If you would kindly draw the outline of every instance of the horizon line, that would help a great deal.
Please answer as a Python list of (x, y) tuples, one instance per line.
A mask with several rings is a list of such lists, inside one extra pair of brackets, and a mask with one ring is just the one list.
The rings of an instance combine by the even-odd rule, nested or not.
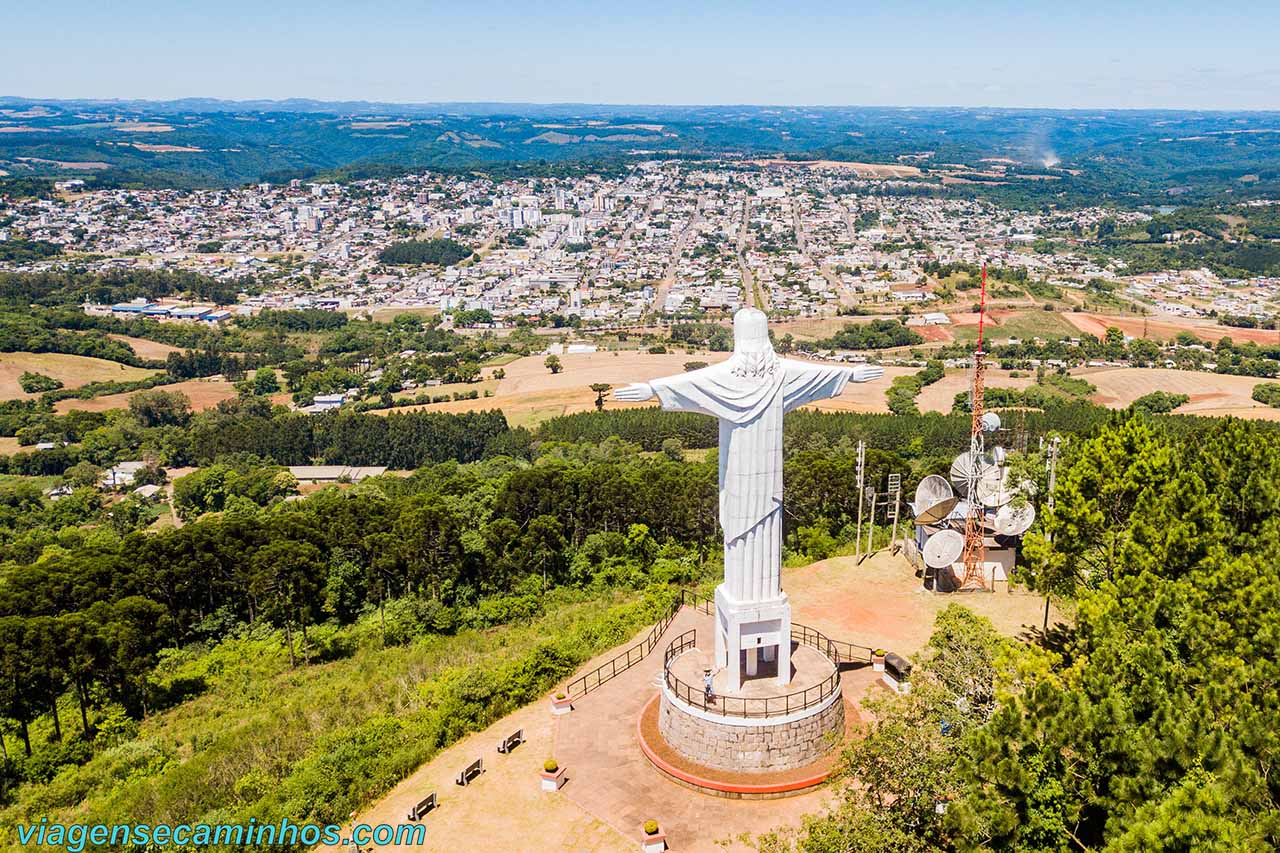
[(957, 104), (848, 104), (788, 103), (694, 103), (483, 100), (409, 101), (386, 101), (363, 99), (324, 99), (305, 96), (240, 98), (195, 95), (167, 98), (127, 97), (39, 97), (0, 94), (0, 103), (59, 104), (88, 103), (110, 105), (144, 104), (161, 105), (195, 101), (223, 105), (268, 104), (272, 105), (307, 104), (323, 106), (344, 105), (399, 108), (500, 107), (580, 108), (603, 107), (619, 109), (737, 109), (901, 110), (940, 110), (1077, 113), (1084, 112), (1128, 113), (1169, 113), (1280, 114), (1280, 108), (1130, 107), (1089, 106), (1083, 107), (967, 105)]

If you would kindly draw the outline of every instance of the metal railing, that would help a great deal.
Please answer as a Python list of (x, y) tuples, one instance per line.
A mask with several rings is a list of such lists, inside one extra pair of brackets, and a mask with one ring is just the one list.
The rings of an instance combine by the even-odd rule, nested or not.
[(686, 600), (686, 595), (693, 596), (686, 590), (681, 590), (681, 596), (667, 611), (641, 642), (591, 671), (568, 683), (564, 691), (569, 699), (576, 699), (595, 689), (639, 663), (649, 654), (660, 640), (662, 635), (676, 617)]
[(838, 664), (868, 664), (872, 662), (874, 649), (834, 639), (830, 641), (837, 654), (836, 660)]
[[(564, 690), (568, 698), (575, 699), (599, 687), (642, 661), (656, 646), (683, 606), (688, 606), (701, 613), (714, 615), (714, 602), (712, 598), (687, 589), (681, 589), (679, 599), (673, 603), (642, 641), (619, 655), (568, 683)], [(837, 664), (871, 663), (872, 649), (830, 639), (814, 629), (793, 623), (791, 633), (792, 641), (817, 648)], [(674, 644), (687, 639), (688, 645), (682, 646), (677, 654), (693, 647), (696, 636), (695, 631), (687, 631), (669, 645), (664, 660), (664, 673), (669, 675), (668, 669)], [(770, 704), (767, 713), (726, 713), (733, 716), (770, 716), (790, 711), (772, 711), (774, 705), (788, 696), (767, 700)], [(791, 709), (799, 710), (821, 701), (833, 690), (828, 691), (808, 705)], [(834, 690), (839, 688), (838, 669), (834, 677)], [(809, 691), (801, 691), (793, 696), (800, 696)]]
[(750, 718), (776, 717), (801, 711), (819, 705), (841, 689), (837, 643), (814, 629), (792, 623), (791, 641), (816, 648), (828, 657), (835, 666), (831, 675), (820, 683), (799, 691), (776, 697), (733, 697), (715, 694), (708, 700), (704, 687), (697, 687), (687, 684), (672, 673), (670, 664), (680, 655), (696, 646), (696, 632), (692, 630), (682, 634), (669, 644), (664, 655), (664, 680), (666, 685), (679, 700), (692, 707), (717, 715)]
[(664, 654), (664, 660), (663, 662), (664, 672), (668, 669), (671, 661), (676, 657), (683, 653), (696, 647), (696, 629), (690, 629), (677, 637), (669, 644)]
[(710, 597), (700, 594), (688, 589), (681, 589), (681, 598), (682, 604), (692, 607), (695, 611), (710, 615), (714, 615), (714, 599)]

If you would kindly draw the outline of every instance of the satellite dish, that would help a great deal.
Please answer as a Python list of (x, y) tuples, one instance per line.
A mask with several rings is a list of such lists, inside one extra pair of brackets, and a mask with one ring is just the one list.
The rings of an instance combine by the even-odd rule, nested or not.
[(1019, 507), (1014, 507), (1011, 503), (1001, 507), (994, 517), (994, 528), (998, 534), (1008, 536), (1016, 536), (1026, 532), (1034, 521), (1036, 515), (1034, 506), (1029, 502)]
[(985, 507), (999, 507), (1008, 504), (1014, 496), (1015, 492), (1009, 482), (1009, 477), (1007, 469), (993, 467), (984, 471), (978, 480), (975, 487), (977, 498)]
[(981, 417), (981, 427), (984, 433), (992, 433), (1000, 429), (1001, 423), (999, 415), (994, 412), (986, 412)]
[(960, 501), (960, 498), (953, 495), (929, 506), (916, 515), (915, 521), (916, 525), (930, 525), (939, 523), (950, 515)]
[(939, 475), (929, 475), (921, 480), (915, 492), (914, 506), (922, 511), (938, 502), (954, 496), (954, 492), (947, 480)]
[(923, 546), (922, 552), (925, 564), (930, 567), (935, 569), (948, 567), (961, 557), (964, 546), (964, 537), (959, 532), (951, 530), (944, 530), (930, 537)]
[(972, 451), (966, 451), (958, 456), (953, 463), (950, 470), (950, 481), (959, 494), (967, 494), (968, 482), (975, 466), (979, 477), (983, 471), (994, 466), (994, 460), (986, 454), (979, 454), (976, 459)]

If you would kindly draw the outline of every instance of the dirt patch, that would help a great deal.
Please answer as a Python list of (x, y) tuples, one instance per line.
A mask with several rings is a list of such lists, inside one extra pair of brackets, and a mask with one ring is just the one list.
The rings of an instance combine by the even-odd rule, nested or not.
[(191, 146), (139, 143), (131, 143), (132, 147), (145, 152), (158, 153), (193, 153), (202, 152), (206, 149)]
[[(920, 579), (905, 558), (881, 552), (859, 565), (853, 557), (838, 557), (799, 568), (785, 569), (783, 585), (791, 599), (796, 621), (816, 628), (833, 638), (873, 648), (884, 648), (912, 658), (918, 657), (932, 632), (934, 619), (940, 610), (954, 601), (991, 620), (1000, 633), (1015, 637), (1031, 626), (1039, 627), (1043, 618), (1044, 598), (1019, 590), (1009, 593), (1001, 583), (996, 593), (936, 594), (923, 591)], [(1051, 623), (1062, 620), (1056, 609), (1049, 614)]]
[(1079, 313), (1069, 312), (1064, 314), (1065, 318), (1082, 333), (1099, 338), (1103, 337), (1108, 325), (1094, 315)]
[(924, 338), (926, 342), (934, 343), (943, 342), (950, 342), (954, 340), (954, 336), (950, 330), (945, 326), (937, 325), (926, 325), (924, 326), (916, 326), (910, 327)]
[[(956, 312), (947, 314), (953, 325), (960, 326), (977, 326), (979, 323), (980, 315), (975, 312)], [(998, 312), (990, 311), (985, 314), (984, 326), (988, 325), (993, 326), (998, 326), (999, 322), (997, 318)], [(1012, 312), (1006, 312), (1006, 316)]]
[(181, 348), (151, 340), (118, 334), (108, 334), (109, 338), (125, 343), (140, 357), (145, 359), (164, 360), (171, 352), (184, 352)]

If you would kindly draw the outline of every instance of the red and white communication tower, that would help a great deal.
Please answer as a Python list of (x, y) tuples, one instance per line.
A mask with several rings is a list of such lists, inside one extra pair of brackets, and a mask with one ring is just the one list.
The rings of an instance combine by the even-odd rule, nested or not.
[(985, 513), (983, 504), (978, 498), (978, 483), (982, 467), (980, 463), (985, 450), (983, 429), (985, 356), (984, 343), (985, 303), (987, 269), (984, 261), (981, 273), (978, 334), (973, 357), (973, 374), (971, 400), (972, 409), (970, 459), (968, 479), (968, 512), (966, 518), (963, 553), (964, 578), (959, 588), (963, 590), (986, 589), (985, 564)]

